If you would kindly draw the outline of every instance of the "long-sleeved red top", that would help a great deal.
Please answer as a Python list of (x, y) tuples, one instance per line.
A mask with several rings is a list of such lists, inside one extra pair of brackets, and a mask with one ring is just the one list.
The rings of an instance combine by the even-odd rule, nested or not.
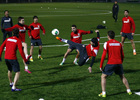
[(25, 38), (26, 30), (32, 30), (29, 26), (25, 25), (22, 25), (22, 26), (18, 24), (14, 25), (13, 27), (7, 28), (6, 27), (5, 31), (13, 31), (13, 29), (18, 28), (19, 30), (19, 39), (23, 42), (25, 42)]
[(77, 33), (76, 34), (73, 32), (71, 32), (71, 41), (77, 43), (81, 43), (82, 41), (82, 35), (86, 34), (90, 34), (90, 31), (86, 31), (78, 29), (77, 28)]
[(5, 59), (14, 60), (18, 59), (17, 58), (16, 55), (17, 47), (19, 50), (20, 54), (25, 62), (28, 60), (25, 58), (25, 55), (22, 49), (22, 45), (21, 40), (20, 41), (17, 37), (13, 36), (14, 37), (7, 38), (3, 43), (0, 48), (0, 57), (1, 57), (4, 47), (6, 47), (5, 55)]
[[(129, 16), (128, 17), (124, 17), (122, 20), (122, 27), (121, 32), (126, 33), (135, 33), (135, 24), (133, 19)], [(132, 29), (133, 27), (133, 31)]]
[(120, 42), (115, 40), (116, 39), (112, 39), (104, 43), (104, 47), (102, 57), (101, 56), (100, 68), (102, 68), (105, 57), (106, 57), (106, 53), (108, 53), (108, 60), (107, 64), (122, 64), (124, 57), (123, 49), (121, 43)]
[(43, 26), (41, 25), (43, 24), (37, 23), (33, 23), (28, 26), (33, 26), (35, 28), (32, 30), (28, 30), (28, 34), (30, 37), (31, 35), (33, 39), (40, 39), (40, 28), (43, 32), (43, 34), (45, 34), (45, 30)]

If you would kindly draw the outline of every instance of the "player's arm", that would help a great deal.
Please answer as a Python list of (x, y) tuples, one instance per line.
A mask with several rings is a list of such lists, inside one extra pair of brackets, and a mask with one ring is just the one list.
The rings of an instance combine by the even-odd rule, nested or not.
[(99, 42), (100, 37), (99, 30), (95, 30), (96, 34), (97, 32), (97, 38)]
[(20, 40), (19, 39), (17, 43), (20, 54), (24, 61), (25, 62), (27, 62), (27, 58), (26, 60), (25, 55), (22, 48), (22, 44)]
[(2, 17), (1, 24), (1, 28), (2, 30), (3, 26), (4, 21)]
[(43, 32), (43, 35), (45, 35), (45, 28), (41, 25), (40, 27)]
[(103, 64), (106, 56), (107, 50), (107, 42), (105, 42), (104, 45), (103, 53), (101, 58), (100, 67), (101, 72), (102, 70)]
[(133, 27), (132, 34), (133, 36), (135, 32), (135, 24), (133, 19), (131, 17), (132, 29)]
[(14, 28), (16, 28), (16, 26), (12, 26), (12, 27), (4, 29), (6, 31), (13, 31)]
[(82, 35), (89, 34), (93, 33), (92, 29), (91, 31), (87, 31), (81, 30)]
[(94, 55), (92, 58), (91, 64), (90, 62), (90, 67), (88, 69), (90, 74), (92, 71), (92, 67), (94, 63), (95, 59)]
[(25, 25), (25, 26), (27, 30), (31, 30), (31, 31), (35, 28), (31, 25), (32, 26)]
[(123, 28), (124, 28), (123, 19), (122, 20), (122, 28), (120, 33), (122, 36)]
[(1, 56), (5, 46), (6, 46), (6, 39), (1, 46), (0, 49), (0, 59), (1, 61)]

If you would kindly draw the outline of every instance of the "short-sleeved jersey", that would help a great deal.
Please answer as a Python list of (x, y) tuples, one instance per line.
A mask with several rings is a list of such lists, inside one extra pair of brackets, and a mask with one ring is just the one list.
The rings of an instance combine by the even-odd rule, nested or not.
[(17, 59), (16, 54), (17, 48), (18, 48), (20, 53), (22, 57), (25, 62), (27, 61), (25, 57), (25, 55), (22, 49), (22, 45), (21, 40), (14, 36), (13, 37), (7, 38), (3, 43), (0, 48), (0, 58), (2, 53), (2, 52), (5, 46), (6, 48), (5, 55), (5, 59), (13, 60)]
[(90, 34), (90, 31), (86, 31), (78, 29), (77, 28), (77, 33), (76, 34), (73, 32), (71, 32), (71, 41), (77, 43), (82, 43), (82, 35), (86, 34)]
[[(135, 24), (133, 19), (129, 16), (128, 17), (124, 17), (122, 20), (122, 27), (121, 32), (126, 33), (135, 33)], [(133, 31), (132, 29), (133, 27)]]
[(97, 38), (98, 40), (98, 46), (96, 47), (94, 47), (90, 44), (86, 46), (86, 49), (88, 56), (92, 57), (90, 56), (92, 56), (96, 57), (99, 50), (100, 45), (99, 44), (99, 38)]
[(31, 35), (33, 39), (40, 39), (40, 28), (42, 30), (45, 35), (45, 30), (43, 26), (41, 25), (43, 24), (37, 23), (33, 23), (28, 26), (33, 26), (35, 28), (32, 30), (28, 30), (28, 34), (30, 37)]
[(122, 46), (120, 42), (115, 40), (116, 39), (112, 39), (104, 43), (104, 48), (101, 60), (100, 67), (101, 68), (103, 64), (106, 54), (107, 52), (108, 54), (108, 60), (107, 64), (122, 64), (122, 63), (124, 56), (123, 50)]
[(29, 26), (25, 25), (19, 26), (21, 25), (15, 24), (17, 25), (12, 26), (14, 27), (6, 28), (5, 31), (11, 31), (16, 28), (20, 29), (19, 30), (19, 39), (23, 42), (25, 42), (25, 38), (26, 30), (31, 30), (31, 28)]

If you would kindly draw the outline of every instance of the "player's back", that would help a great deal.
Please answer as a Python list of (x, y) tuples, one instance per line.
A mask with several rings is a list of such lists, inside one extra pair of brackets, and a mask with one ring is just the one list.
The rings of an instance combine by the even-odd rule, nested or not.
[(18, 45), (18, 42), (22, 42), (16, 37), (15, 36), (8, 38), (5, 40), (6, 48), (5, 55), (5, 59), (9, 59), (14, 60), (12, 59), (17, 59), (16, 54), (17, 49)]
[(122, 57), (124, 56), (123, 53), (122, 46), (120, 42), (115, 40), (116, 39), (112, 39), (106, 42), (106, 47), (103, 48), (107, 48), (108, 58), (108, 63), (106, 64), (122, 64)]

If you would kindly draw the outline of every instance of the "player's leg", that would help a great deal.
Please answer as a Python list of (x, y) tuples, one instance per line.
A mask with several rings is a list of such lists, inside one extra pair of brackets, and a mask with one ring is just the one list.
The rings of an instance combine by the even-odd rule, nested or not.
[(131, 43), (133, 50), (133, 55), (137, 55), (136, 54), (135, 44), (133, 40), (129, 40), (131, 41)]
[(69, 48), (71, 47), (69, 47), (64, 55), (62, 62), (61, 61), (60, 65), (63, 65), (68, 55), (68, 54), (73, 50)]
[[(30, 50), (30, 55), (33, 55), (33, 50), (34, 46), (32, 44)], [(30, 61), (33, 62), (33, 56), (31, 56)]]
[(116, 23), (118, 19), (118, 12), (116, 12), (116, 16), (115, 21)]
[(122, 34), (121, 41), (122, 46), (124, 46), (125, 37), (123, 32)]
[(5, 41), (7, 36), (7, 32), (5, 32), (7, 31), (3, 32), (3, 43)]
[(77, 54), (73, 62), (75, 65), (78, 65), (77, 61), (79, 57), (80, 54), (78, 50), (76, 50)]
[(115, 14), (114, 11), (112, 16), (115, 20)]
[(42, 43), (41, 39), (39, 39), (37, 40), (37, 44), (39, 47), (39, 51), (38, 58), (42, 60), (43, 60), (42, 55), (41, 57), (42, 49)]
[(27, 45), (27, 43), (23, 42), (22, 42), (23, 50), (27, 59), (28, 56)]

